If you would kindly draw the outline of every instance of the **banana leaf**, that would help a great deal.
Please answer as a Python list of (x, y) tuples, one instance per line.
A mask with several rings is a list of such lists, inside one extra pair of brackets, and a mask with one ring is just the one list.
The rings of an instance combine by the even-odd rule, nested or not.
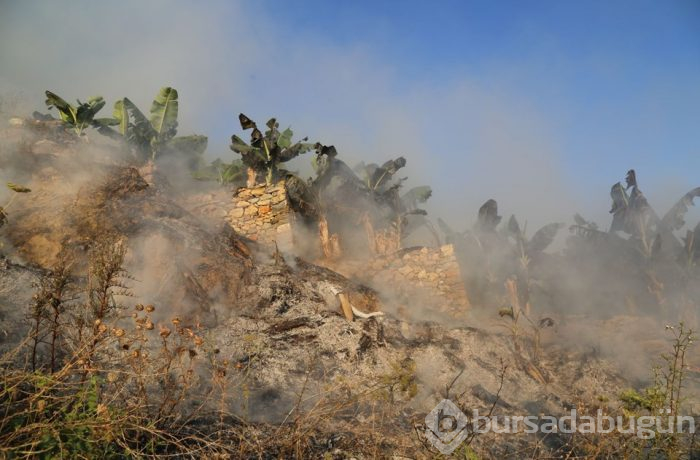
[(507, 228), (508, 233), (515, 238), (518, 239), (522, 238), (522, 232), (519, 224), (517, 220), (514, 215), (511, 215), (511, 216), (508, 223)]
[(626, 212), (629, 206), (629, 197), (622, 185), (618, 182), (612, 186), (610, 194), (613, 201), (612, 207), (609, 212), (613, 215), (613, 220), (610, 228), (610, 232), (626, 229), (625, 220)]
[(432, 193), (431, 187), (427, 186), (418, 186), (412, 188), (401, 197), (401, 201), (404, 208), (410, 210), (417, 209), (419, 203), (424, 203), (431, 197)]
[(277, 139), (276, 143), (280, 148), (285, 149), (291, 147), (292, 143), (291, 138), (292, 140), (293, 132), (289, 127), (281, 133)]
[(60, 97), (54, 93), (47, 90), (45, 94), (47, 98), (45, 102), (49, 109), (54, 106), (59, 112), (59, 116), (63, 121), (74, 125), (77, 121), (77, 109)]
[(281, 151), (277, 156), (277, 160), (280, 162), (285, 162), (289, 161), (294, 158), (309, 151), (313, 149), (313, 144), (309, 143), (302, 142), (298, 142), (293, 145)]
[(399, 157), (399, 158), (385, 162), (382, 166), (377, 168), (372, 174), (369, 181), (369, 187), (374, 190), (381, 190), (389, 183), (393, 176), (397, 171), (405, 166), (406, 162), (405, 157)]
[(694, 206), (694, 199), (700, 196), (700, 187), (691, 190), (682, 197), (664, 216), (661, 221), (663, 228), (671, 230), (678, 230), (685, 225), (684, 216), (688, 211), (690, 206)]
[(79, 103), (76, 113), (77, 122), (85, 125), (91, 123), (97, 113), (103, 108), (106, 103), (101, 96), (96, 96), (89, 99), (87, 103)]
[(117, 121), (119, 126), (118, 131), (122, 136), (126, 136), (129, 126), (129, 114), (124, 99), (115, 102), (113, 112), (113, 119)]
[(152, 104), (150, 112), (151, 113), (150, 122), (157, 135), (157, 143), (165, 143), (174, 137), (177, 131), (178, 105), (178, 93), (173, 87), (163, 87), (159, 92)]
[(544, 251), (554, 240), (559, 230), (566, 225), (562, 223), (550, 223), (539, 229), (533, 236), (528, 243), (528, 253), (533, 254)]
[(239, 121), (242, 129), (245, 130), (252, 128), (257, 128), (255, 122), (254, 122), (241, 112), (239, 115)]
[(31, 192), (31, 189), (27, 187), (10, 182), (6, 184), (9, 189), (17, 193), (27, 193)]
[(241, 154), (245, 154), (253, 152), (257, 149), (249, 145), (239, 137), (236, 135), (231, 136), (231, 142), (230, 149), (237, 153)]
[(498, 205), (496, 201), (492, 199), (488, 199), (479, 209), (476, 228), (480, 231), (485, 232), (494, 232), (496, 228), (502, 219), (502, 216), (498, 216)]

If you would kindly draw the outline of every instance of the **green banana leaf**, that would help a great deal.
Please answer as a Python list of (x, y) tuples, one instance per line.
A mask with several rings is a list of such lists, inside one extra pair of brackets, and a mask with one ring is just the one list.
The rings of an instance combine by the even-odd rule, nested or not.
[(153, 101), (150, 112), (151, 114), (150, 122), (157, 135), (157, 142), (164, 143), (171, 139), (175, 136), (177, 129), (178, 105), (178, 93), (174, 88), (168, 87), (163, 87)]
[(287, 128), (280, 134), (277, 140), (277, 145), (281, 148), (285, 149), (290, 147), (292, 145), (292, 141), (293, 131), (289, 128)]
[(126, 106), (123, 99), (115, 102), (113, 112), (113, 119), (117, 121), (119, 126), (118, 131), (121, 135), (126, 136), (128, 131), (129, 123), (129, 114)]
[(77, 120), (77, 109), (60, 97), (54, 93), (47, 90), (45, 94), (47, 98), (45, 102), (49, 108), (54, 107), (59, 111), (60, 118), (65, 122), (72, 124), (75, 124)]

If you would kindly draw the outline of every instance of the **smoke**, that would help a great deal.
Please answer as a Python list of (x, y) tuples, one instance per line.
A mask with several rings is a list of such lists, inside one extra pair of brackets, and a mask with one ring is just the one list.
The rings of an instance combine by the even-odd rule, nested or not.
[[(28, 97), (28, 107), (41, 108), (44, 89), (50, 89), (70, 100), (101, 94), (111, 103), (126, 95), (146, 111), (160, 86), (174, 86), (180, 93), (180, 134), (199, 133), (209, 135), (209, 157), (233, 158), (228, 146), (229, 135), (239, 132), (236, 116), (240, 111), (259, 121), (275, 115), (283, 127), (291, 125), (296, 135), (334, 145), (351, 168), (361, 160), (380, 163), (403, 154), (409, 162), (406, 173), (414, 184), (429, 183), (435, 192), (429, 210), (462, 228), (471, 223), (476, 209), (488, 198), (496, 198), (507, 212), (527, 213), (533, 224), (544, 224), (547, 219), (561, 220), (571, 212), (561, 204), (575, 200), (561, 177), (561, 147), (545, 116), (530, 99), (479, 83), (465, 74), (438, 88), (419, 83), (398, 90), (398, 69), (368, 46), (345, 47), (308, 41), (308, 37), (293, 39), (276, 32), (275, 19), (247, 3), (215, 2), (202, 9), (188, 2), (156, 2), (125, 4), (98, 4), (87, 2), (53, 2), (46, 4), (32, 1), (6, 5), (0, 22), (3, 38), (0, 44), (3, 65), (0, 74), (0, 94), (19, 90)], [(298, 160), (292, 169), (308, 172), (308, 155)], [(109, 104), (101, 115), (108, 116)]]
[[(235, 158), (228, 145), (231, 134), (241, 134), (237, 119), (239, 111), (258, 121), (277, 116), (281, 129), (291, 125), (297, 139), (307, 136), (313, 141), (335, 145), (342, 160), (352, 167), (359, 161), (379, 163), (402, 155), (409, 161), (404, 171), (411, 185), (430, 184), (434, 193), (427, 206), (431, 218), (441, 217), (457, 230), (472, 228), (479, 206), (489, 198), (497, 199), (505, 221), (512, 213), (528, 223), (529, 235), (548, 222), (569, 222), (576, 211), (606, 230), (609, 224), (609, 186), (623, 178), (625, 170), (611, 170), (591, 160), (581, 174), (564, 158), (569, 145), (561, 132), (561, 111), (538, 103), (536, 96), (520, 92), (504, 79), (486, 80), (462, 71), (451, 74), (441, 86), (418, 80), (405, 83), (400, 77), (400, 68), (364, 42), (350, 46), (312, 41), (307, 33), (294, 38), (277, 31), (277, 19), (257, 3), (209, 1), (206, 8), (185, 0), (137, 2), (40, 1), (4, 2), (0, 16), (0, 95), (21, 95), (23, 99), (11, 107), (26, 114), (43, 106), (43, 90), (50, 89), (70, 101), (99, 94), (109, 102), (100, 115), (108, 116), (111, 102), (126, 95), (145, 111), (161, 86), (174, 86), (180, 93), (180, 135), (195, 133), (209, 135), (208, 158)], [(665, 172), (655, 175), (647, 156), (638, 170), (642, 188), (660, 214), (694, 184)], [(173, 249), (158, 240), (137, 241), (146, 256), (133, 267), (142, 283), (137, 288), (141, 297), (156, 296), (160, 291), (164, 260)], [(559, 274), (563, 284), (578, 296), (561, 308), (586, 305), (591, 316), (606, 312), (605, 296), (591, 295), (592, 279), (583, 279), (575, 266)], [(288, 167), (309, 175), (309, 153)], [(192, 183), (181, 176), (174, 181), (177, 191), (189, 190)], [(634, 152), (624, 152), (613, 164), (635, 160)], [(527, 69), (503, 66), (500, 70), (518, 75)], [(687, 221), (694, 225), (699, 214), (689, 214)], [(598, 147), (606, 140), (591, 141), (591, 148)], [(633, 355), (634, 347), (629, 347), (623, 359)]]

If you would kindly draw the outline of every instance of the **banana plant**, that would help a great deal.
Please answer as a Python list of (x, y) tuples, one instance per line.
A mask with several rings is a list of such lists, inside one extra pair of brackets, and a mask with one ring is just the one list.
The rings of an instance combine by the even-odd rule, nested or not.
[(76, 135), (82, 136), (85, 129), (91, 126), (99, 126), (103, 123), (108, 123), (108, 121), (95, 119), (96, 114), (104, 107), (105, 103), (104, 99), (100, 96), (91, 97), (84, 103), (77, 99), (77, 106), (72, 105), (54, 93), (47, 90), (45, 94), (47, 98), (45, 102), (49, 109), (56, 107), (58, 111), (61, 120), (74, 131)]
[[(366, 186), (375, 193), (382, 193), (386, 191), (391, 187), (393, 176), (402, 168), (406, 165), (406, 161), (404, 157), (399, 157), (396, 159), (385, 162), (382, 166), (372, 163), (367, 165), (362, 162), (354, 170), (362, 176)], [(398, 179), (401, 183), (404, 179)]]
[(191, 158), (190, 166), (194, 169), (200, 162), (201, 157), (206, 149), (208, 141), (207, 137), (202, 135), (177, 136), (179, 103), (177, 90), (170, 87), (162, 87), (152, 103), (149, 118), (130, 100), (126, 97), (114, 103), (113, 118), (98, 120), (98, 131), (102, 134), (126, 143), (132, 153), (142, 162), (154, 162), (156, 158), (166, 154), (181, 153)]
[(632, 236), (632, 240), (645, 258), (650, 259), (657, 254), (662, 247), (667, 251), (677, 253), (682, 250), (682, 245), (672, 232), (680, 230), (685, 224), (684, 217), (694, 203), (694, 199), (700, 196), (700, 187), (690, 190), (661, 218), (650, 205), (639, 188), (634, 170), (629, 170), (626, 176), (626, 187), (619, 182), (613, 185), (611, 191), (613, 220), (609, 232), (611, 233), (621, 231)]
[(395, 178), (397, 172), (406, 165), (406, 159), (402, 156), (384, 163), (380, 166), (374, 163), (366, 164), (362, 162), (354, 169), (361, 177), (370, 194), (379, 207), (389, 210), (386, 217), (390, 224), (390, 228), (396, 237), (395, 246), (400, 249), (401, 240), (418, 227), (425, 226), (433, 232), (432, 226), (426, 218), (427, 212), (418, 206), (427, 201), (432, 194), (432, 190), (428, 185), (414, 187), (402, 194), (401, 189), (407, 178)]
[(305, 153), (314, 148), (314, 144), (307, 143), (308, 138), (304, 138), (301, 142), (292, 143), (293, 132), (289, 127), (280, 133), (279, 124), (274, 117), (266, 122), (267, 129), (264, 134), (259, 130), (255, 122), (242, 113), (238, 117), (243, 131), (251, 129), (251, 136), (249, 144), (236, 135), (232, 135), (230, 149), (239, 154), (244, 164), (253, 171), (253, 183), (259, 174), (264, 174), (266, 183), (271, 184), (285, 175), (286, 171), (280, 168), (280, 164), (287, 162), (301, 154)]

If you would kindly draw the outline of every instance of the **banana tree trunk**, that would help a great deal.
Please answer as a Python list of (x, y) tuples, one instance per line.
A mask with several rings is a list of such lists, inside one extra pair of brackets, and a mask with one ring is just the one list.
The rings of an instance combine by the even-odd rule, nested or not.
[(321, 216), (318, 223), (320, 240), (323, 253), (325, 258), (332, 258), (333, 254), (333, 250), (329, 232), (327, 219), (323, 216)]
[(149, 160), (146, 164), (139, 169), (140, 174), (146, 182), (150, 185), (154, 185), (156, 166), (153, 160)]
[(377, 254), (377, 247), (376, 234), (374, 228), (367, 212), (362, 217), (362, 221), (365, 231), (368, 242), (369, 249), (371, 254)]
[(247, 167), (247, 176), (246, 187), (251, 188), (255, 186), (257, 181), (257, 173), (254, 169), (249, 167), (248, 169)]

